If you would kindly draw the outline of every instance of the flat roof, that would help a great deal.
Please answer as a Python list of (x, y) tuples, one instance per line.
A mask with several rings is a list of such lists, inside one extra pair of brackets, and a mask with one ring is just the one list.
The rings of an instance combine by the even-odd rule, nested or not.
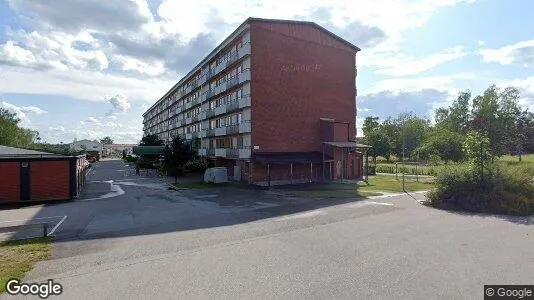
[(57, 154), (50, 153), (32, 150), (20, 148), (6, 146), (0, 145), (0, 156), (11, 156), (20, 155), (18, 156), (25, 155), (36, 155), (40, 156), (47, 155), (52, 155), (50, 156), (57, 155)]
[(359, 144), (355, 142), (352, 142), (349, 141), (345, 142), (323, 142), (323, 144), (329, 145), (334, 147), (343, 148), (371, 148), (371, 146), (363, 144)]
[[(321, 163), (323, 160), (323, 153), (316, 151), (309, 152), (253, 152), (251, 158), (253, 161), (257, 161), (266, 164), (278, 164), (301, 163)], [(325, 159), (332, 159), (332, 157), (325, 155)]]

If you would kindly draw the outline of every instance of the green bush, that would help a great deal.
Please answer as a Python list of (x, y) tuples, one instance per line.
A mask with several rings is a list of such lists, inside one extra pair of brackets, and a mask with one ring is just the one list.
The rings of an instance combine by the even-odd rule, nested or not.
[(131, 162), (136, 162), (137, 159), (138, 158), (131, 155), (127, 155), (125, 158), (125, 161), (128, 162), (133, 163)]
[(436, 182), (436, 189), (429, 193), (428, 197), (432, 205), (439, 207), (487, 213), (502, 213), (516, 215), (529, 215), (534, 213), (534, 186), (533, 177), (534, 171), (531, 166), (524, 166), (497, 164), (491, 164), (482, 177), (476, 170), (474, 170), (467, 165), (461, 165), (445, 168), (438, 175)]
[(143, 157), (139, 157), (136, 161), (136, 164), (137, 168), (142, 169), (156, 169), (158, 168), (157, 164), (157, 160), (152, 159)]
[(184, 171), (190, 173), (200, 173), (205, 171), (207, 167), (203, 159), (196, 159), (186, 163), (184, 166)]
[(395, 174), (396, 170), (400, 173), (404, 173), (410, 175), (422, 175), (437, 176), (437, 168), (429, 166), (418, 166), (417, 169), (415, 165), (399, 165), (397, 170), (395, 164), (376, 164), (376, 173), (382, 173)]

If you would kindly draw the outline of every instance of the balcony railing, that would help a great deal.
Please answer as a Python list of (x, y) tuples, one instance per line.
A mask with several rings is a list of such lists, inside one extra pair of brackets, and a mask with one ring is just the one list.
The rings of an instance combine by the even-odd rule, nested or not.
[(214, 109), (210, 109), (205, 112), (206, 114), (206, 118), (210, 118), (214, 116), (215, 116), (215, 111)]
[(229, 89), (233, 87), (239, 83), (239, 77), (237, 76), (233, 76), (235, 77), (232, 77), (228, 80), (226, 82), (226, 89)]
[(239, 125), (235, 124), (237, 125), (233, 125), (227, 126), (226, 134), (228, 135), (233, 134), (239, 133), (240, 129), (239, 131)]
[(239, 149), (227, 149), (226, 157), (235, 158), (239, 158)]
[(211, 137), (215, 136), (215, 129), (207, 129), (206, 131), (206, 135), (207, 137)]
[(228, 59), (225, 64), (225, 67), (227, 67), (229, 66), (238, 60), (239, 56), (238, 57), (238, 52), (236, 51), (237, 52), (232, 52), (228, 58)]
[(239, 109), (239, 103), (238, 101), (234, 101), (227, 104), (227, 108), (226, 111), (229, 112)]
[(246, 147), (237, 149), (231, 148), (203, 148), (199, 149), (199, 155), (213, 156), (229, 158), (237, 159), (238, 158), (243, 159), (247, 159), (251, 157), (251, 149)]

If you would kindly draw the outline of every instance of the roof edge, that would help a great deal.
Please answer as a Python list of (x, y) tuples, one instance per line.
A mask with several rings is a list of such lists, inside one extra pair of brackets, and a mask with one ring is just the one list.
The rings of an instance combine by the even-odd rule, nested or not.
[(251, 22), (282, 23), (297, 24), (301, 24), (310, 25), (326, 33), (335, 39), (343, 43), (358, 52), (362, 50), (357, 46), (337, 35), (329, 30), (314, 22), (310, 21), (287, 20), (281, 19), (269, 19), (263, 18), (249, 17), (244, 23)]

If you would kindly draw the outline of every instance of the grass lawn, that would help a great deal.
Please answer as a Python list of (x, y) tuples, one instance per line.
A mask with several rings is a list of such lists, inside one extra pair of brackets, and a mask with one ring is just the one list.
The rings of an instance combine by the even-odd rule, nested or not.
[(49, 238), (37, 238), (33, 239), (21, 240), (16, 241), (0, 242), (0, 294), (5, 291), (5, 285), (8, 280), (13, 278), (22, 279), (25, 273), (32, 269), (36, 262), (47, 258), (51, 250)]
[(512, 156), (508, 155), (500, 157), (499, 160), (500, 161), (508, 163), (518, 163), (533, 164), (534, 166), (534, 154), (528, 154), (522, 156), (522, 160), (520, 163), (517, 156)]
[[(306, 198), (359, 198), (382, 195), (384, 193), (389, 193), (402, 192), (402, 180), (396, 181), (395, 176), (379, 175), (369, 177), (369, 185), (364, 182), (348, 184), (338, 183), (322, 184), (308, 185), (300, 187), (298, 186), (287, 186), (279, 188), (278, 190), (288, 196), (292, 196)], [(406, 187), (407, 191), (413, 191), (428, 190), (433, 188), (433, 184), (428, 182), (424, 182), (406, 181)]]

